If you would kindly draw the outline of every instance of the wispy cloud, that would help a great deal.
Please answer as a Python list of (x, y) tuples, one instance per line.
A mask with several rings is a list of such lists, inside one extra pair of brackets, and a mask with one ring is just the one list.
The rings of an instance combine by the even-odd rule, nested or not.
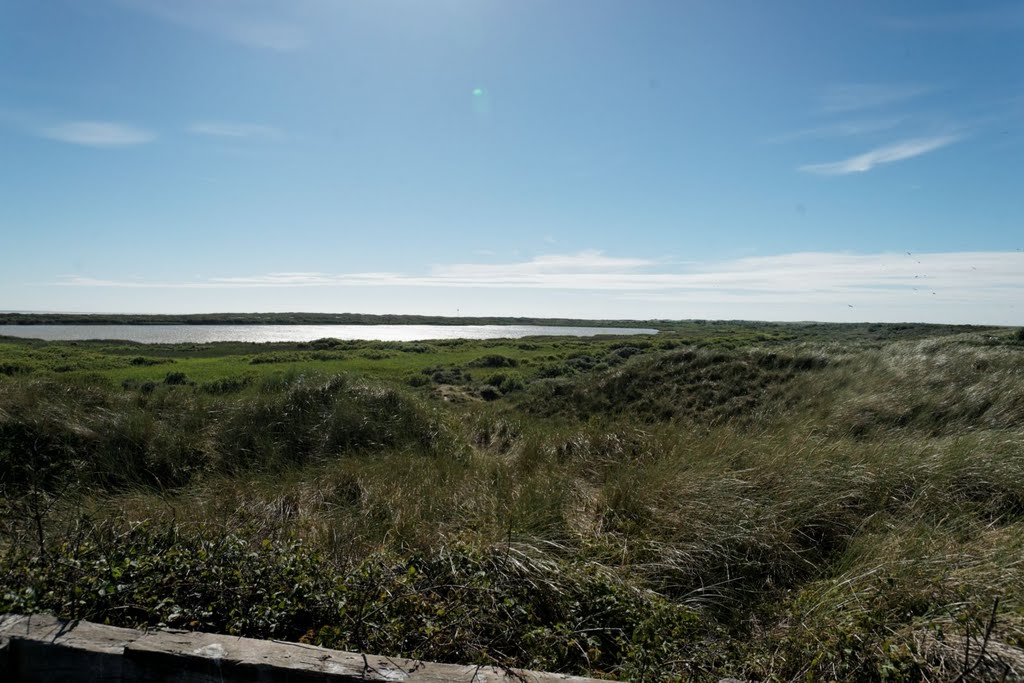
[(36, 133), (42, 137), (62, 142), (93, 147), (121, 147), (148, 143), (155, 139), (155, 134), (147, 130), (122, 123), (99, 121), (76, 121), (37, 128)]
[(555, 254), (538, 256), (528, 261), (508, 263), (466, 263), (433, 265), (425, 276), (386, 272), (366, 272), (342, 274), (329, 274), (314, 272), (290, 272), (251, 276), (212, 278), (207, 285), (244, 286), (310, 286), (348, 284), (375, 284), (380, 285), (403, 284), (434, 286), (542, 286), (557, 282), (598, 283), (598, 288), (603, 288), (599, 281), (607, 276), (632, 273), (658, 264), (650, 259), (612, 257), (594, 249), (571, 254)]
[(825, 175), (842, 175), (869, 171), (876, 166), (916, 157), (949, 145), (957, 141), (959, 137), (951, 135), (933, 137), (909, 139), (881, 147), (840, 161), (799, 166), (800, 171)]
[(904, 121), (906, 117), (895, 117), (882, 119), (842, 121), (830, 124), (810, 127), (767, 138), (765, 142), (776, 144), (786, 143), (804, 139), (812, 139), (861, 136), (894, 128)]
[(1009, 304), (1024, 299), (1024, 252), (887, 253), (865, 254), (834, 253), (798, 253), (700, 263), (663, 263), (647, 259), (612, 257), (593, 251), (573, 254), (543, 256), (517, 263), (436, 265), (426, 274), (383, 272), (326, 273), (314, 272), (287, 272), (176, 283), (70, 277), (56, 284), (79, 287), (205, 289), (345, 287), (381, 287), (531, 290), (569, 290), (611, 294), (621, 299), (688, 303), (695, 306), (715, 304), (783, 305), (798, 306), (816, 304), (846, 306), (900, 307), (908, 311), (920, 306), (955, 305), (959, 306)]
[(501, 280), (550, 274), (575, 273), (625, 272), (653, 266), (658, 263), (649, 259), (616, 257), (608, 256), (597, 250), (587, 250), (572, 254), (541, 255), (525, 262), (501, 264), (465, 264), (435, 265), (432, 269), (432, 276), (440, 278), (497, 279)]
[(209, 136), (233, 138), (246, 138), (279, 139), (283, 136), (283, 132), (278, 128), (266, 125), (231, 122), (198, 122), (190, 125), (187, 129), (190, 133)]
[(235, 0), (231, 2), (203, 0), (120, 0), (122, 5), (185, 28), (214, 35), (245, 46), (282, 52), (295, 51), (308, 45), (308, 37), (304, 28), (284, 14), (290, 3), (269, 4), (250, 0)]
[(820, 97), (820, 110), (826, 113), (840, 113), (882, 107), (907, 101), (935, 91), (936, 87), (923, 84), (846, 83), (829, 86)]

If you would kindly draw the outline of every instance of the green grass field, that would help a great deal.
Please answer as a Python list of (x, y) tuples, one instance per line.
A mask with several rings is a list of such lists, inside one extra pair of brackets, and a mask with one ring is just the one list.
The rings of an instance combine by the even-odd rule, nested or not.
[(659, 321), (657, 336), (392, 343), (323, 340), (306, 344), (141, 345), (115, 342), (51, 343), (0, 338), (0, 611), (38, 611), (128, 626), (165, 626), (310, 642), (337, 648), (452, 662), (494, 664), (632, 680), (1019, 680), (1024, 674), (1024, 337), (1018, 330), (915, 325), (830, 325)]

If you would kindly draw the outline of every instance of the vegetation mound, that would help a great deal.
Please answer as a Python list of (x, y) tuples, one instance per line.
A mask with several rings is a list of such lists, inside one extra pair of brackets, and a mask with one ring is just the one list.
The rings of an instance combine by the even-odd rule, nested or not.
[(70, 479), (109, 490), (145, 486), (163, 489), (183, 487), (196, 477), (212, 472), (275, 471), (354, 454), (390, 449), (430, 454), (443, 450), (451, 455), (452, 436), (442, 416), (396, 387), (344, 377), (298, 376), (265, 381), (239, 397), (219, 386), (192, 387), (180, 373), (172, 373), (162, 386), (140, 386), (138, 392), (117, 389), (96, 378), (67, 383), (47, 377), (0, 385), (0, 482), (13, 488), (37, 485), (54, 490)]
[(581, 419), (602, 415), (615, 416), (628, 415), (647, 423), (675, 420), (688, 420), (710, 423), (750, 416), (759, 408), (770, 407), (771, 401), (777, 398), (780, 388), (798, 374), (823, 368), (827, 363), (823, 356), (770, 353), (748, 350), (687, 349), (652, 355), (598, 374), (555, 379), (536, 384), (530, 394), (523, 402), (523, 407), (533, 414), (566, 415)]

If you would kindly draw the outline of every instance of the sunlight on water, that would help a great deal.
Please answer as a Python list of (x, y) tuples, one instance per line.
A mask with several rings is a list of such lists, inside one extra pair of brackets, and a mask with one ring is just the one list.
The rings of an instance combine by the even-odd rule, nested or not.
[(587, 337), (599, 335), (657, 334), (657, 329), (637, 328), (509, 325), (200, 325), (0, 325), (0, 335), (49, 340), (93, 340), (102, 339), (121, 340), (145, 343), (199, 343), (225, 341), (264, 342), (295, 342), (329, 338), (353, 340), (409, 341), (464, 338), (471, 339), (519, 338), (530, 336), (566, 336)]

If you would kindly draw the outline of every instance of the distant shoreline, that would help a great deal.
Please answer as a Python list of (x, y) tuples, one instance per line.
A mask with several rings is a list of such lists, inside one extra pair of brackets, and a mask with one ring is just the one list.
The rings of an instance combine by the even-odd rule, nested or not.
[(459, 317), (393, 314), (317, 313), (228, 313), (206, 314), (80, 314), (67, 313), (0, 313), (0, 325), (335, 325), (449, 325), (453, 326), (476, 325), (535, 325), (581, 327), (632, 327), (641, 326), (654, 327), (672, 322), (664, 320), (601, 320), (557, 318), (511, 317)]

